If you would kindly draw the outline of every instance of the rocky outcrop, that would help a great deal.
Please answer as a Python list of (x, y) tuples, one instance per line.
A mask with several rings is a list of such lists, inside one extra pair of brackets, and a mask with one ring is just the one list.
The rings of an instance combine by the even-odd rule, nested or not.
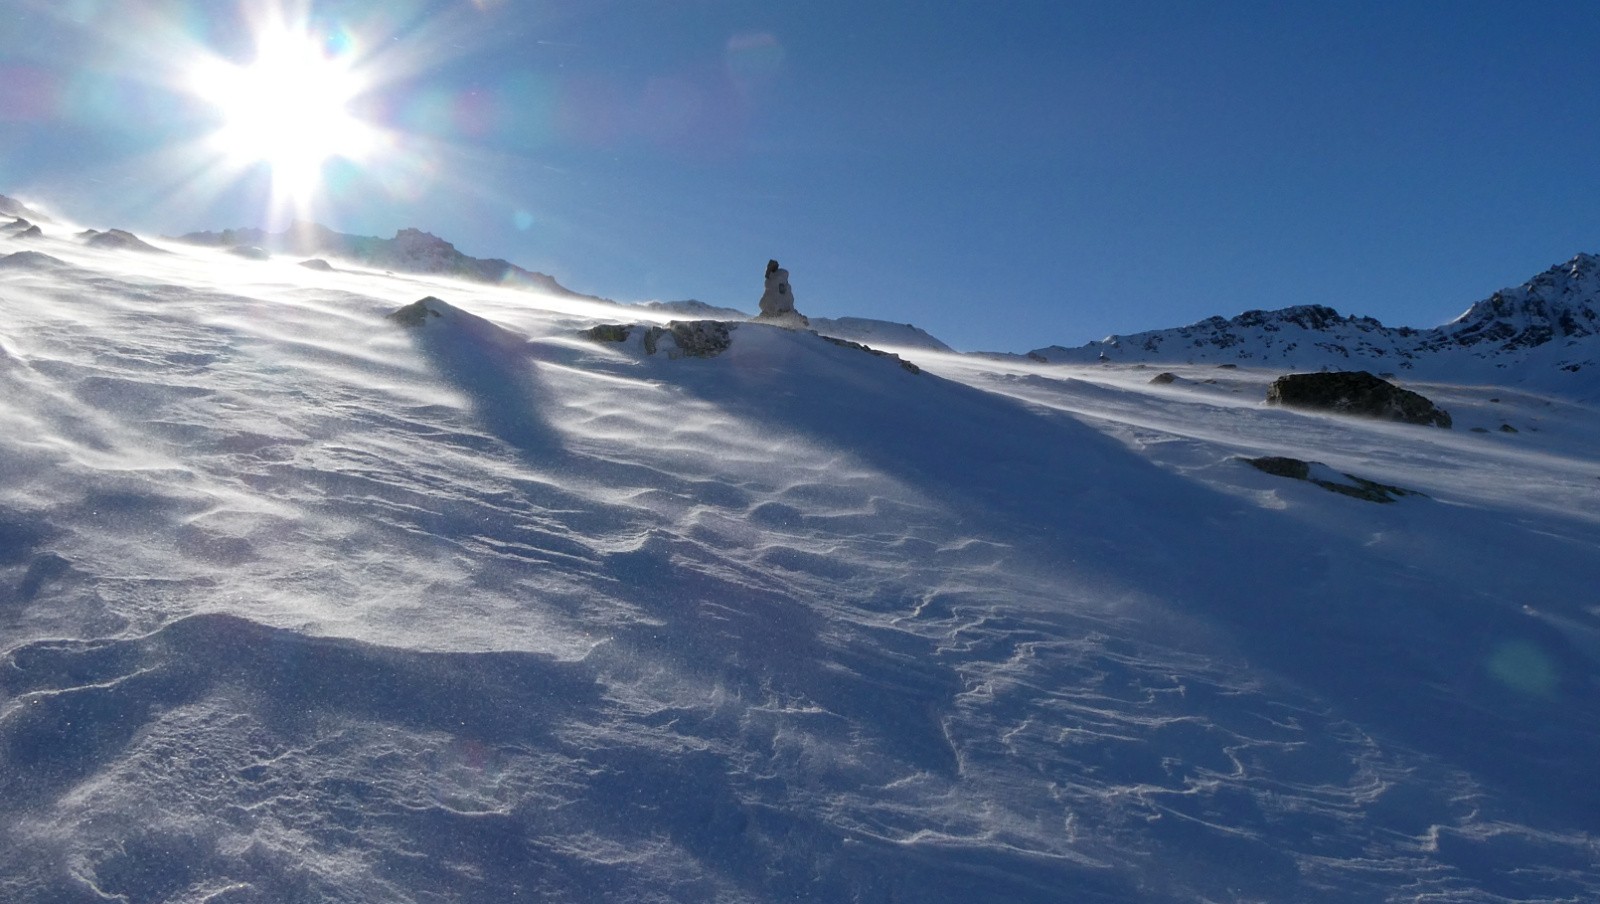
[(1293, 374), (1278, 378), (1268, 387), (1267, 404), (1369, 417), (1399, 422), (1449, 428), (1452, 423), (1451, 416), (1420, 394), (1401, 388), (1366, 371), (1340, 371), (1320, 373)]
[(1424, 495), (1417, 492), (1335, 471), (1319, 462), (1308, 462), (1290, 457), (1269, 456), (1242, 460), (1265, 473), (1280, 477), (1309, 482), (1326, 490), (1354, 498), (1377, 503), (1391, 503), (1402, 497)]
[(611, 343), (618, 343), (625, 342), (631, 333), (631, 328), (625, 325), (617, 324), (602, 324), (583, 331), (582, 335), (592, 341)]
[(437, 305), (444, 304), (441, 300), (433, 296), (429, 296), (397, 309), (386, 316), (388, 319), (408, 328), (422, 327), (430, 317), (439, 318), (443, 316), (438, 310), (430, 308), (430, 304)]
[(864, 344), (836, 337), (818, 334), (825, 341), (838, 346), (866, 352), (875, 356), (888, 358), (898, 363), (901, 368), (912, 374), (921, 374), (921, 369), (917, 365), (892, 353), (870, 347)]
[(676, 350), (668, 350), (668, 356), (674, 358), (682, 356), (705, 358), (716, 357), (731, 346), (731, 336), (730, 325), (726, 322), (710, 320), (672, 321), (665, 327), (653, 326), (648, 329), (643, 339), (645, 350), (650, 354), (656, 354), (661, 338), (670, 336)]
[[(581, 334), (592, 341), (608, 343), (625, 343), (636, 330), (643, 330), (642, 345), (645, 352), (651, 355), (664, 351), (669, 358), (689, 357), (708, 358), (715, 357), (732, 346), (731, 330), (737, 325), (715, 320), (698, 320), (694, 321), (671, 321), (665, 327), (654, 325), (644, 327), (619, 324), (602, 324), (584, 330)], [(664, 339), (671, 339), (671, 348), (662, 345)]]
[(305, 260), (300, 262), (299, 266), (312, 270), (323, 272), (333, 272), (334, 268), (326, 260), (315, 258)]

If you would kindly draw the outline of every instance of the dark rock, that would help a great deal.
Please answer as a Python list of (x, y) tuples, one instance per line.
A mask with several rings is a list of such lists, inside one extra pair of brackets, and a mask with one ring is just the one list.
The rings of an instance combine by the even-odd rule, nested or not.
[(30, 225), (29, 227), (14, 234), (12, 237), (20, 239), (31, 239), (43, 237), (43, 233), (39, 226), (35, 225)]
[(229, 253), (240, 257), (252, 260), (263, 261), (270, 259), (270, 254), (261, 248), (256, 246), (241, 245), (229, 248)]
[(1316, 469), (1325, 474), (1336, 474), (1345, 481), (1313, 476), (1313, 464), (1295, 458), (1276, 456), (1242, 459), (1259, 470), (1271, 475), (1310, 482), (1326, 490), (1354, 498), (1377, 503), (1391, 503), (1402, 497), (1424, 494), (1340, 472), (1333, 472), (1324, 465), (1316, 464)]
[(898, 355), (874, 348), (854, 341), (817, 334), (821, 339), (837, 346), (855, 349), (869, 353), (876, 356), (889, 358), (895, 360), (902, 368), (913, 374), (921, 374), (920, 368), (912, 362), (902, 359)]
[(440, 313), (429, 308), (429, 303), (443, 303), (434, 296), (428, 296), (401, 308), (389, 314), (387, 318), (403, 326), (412, 328), (424, 326), (429, 316), (442, 317)]
[(1320, 410), (1400, 422), (1449, 428), (1453, 424), (1449, 414), (1418, 393), (1401, 388), (1366, 371), (1338, 371), (1332, 372), (1293, 374), (1278, 378), (1269, 388), (1266, 402), (1293, 408)]
[(22, 231), (30, 228), (34, 225), (25, 218), (17, 217), (13, 221), (2, 228), (8, 231)]
[(319, 258), (305, 260), (300, 262), (299, 266), (313, 270), (325, 272), (331, 272), (335, 270), (327, 261)]
[(693, 321), (672, 321), (665, 327), (651, 326), (644, 336), (644, 346), (647, 353), (656, 354), (661, 336), (671, 336), (676, 347), (676, 352), (669, 352), (669, 357), (683, 356), (709, 358), (716, 356), (731, 346), (731, 332), (727, 322), (709, 320)]
[(582, 335), (593, 341), (600, 342), (625, 342), (632, 331), (629, 326), (618, 324), (602, 324), (583, 331)]
[(1160, 385), (1166, 385), (1174, 383), (1178, 379), (1175, 373), (1167, 372), (1162, 372), (1151, 378), (1149, 384)]
[(1302, 480), (1308, 479), (1310, 471), (1309, 464), (1304, 461), (1288, 457), (1269, 456), (1245, 460), (1250, 464), (1266, 473), (1276, 476)]
[(1514, 434), (1519, 432), (1515, 427), (1504, 423), (1498, 428), (1500, 432)]

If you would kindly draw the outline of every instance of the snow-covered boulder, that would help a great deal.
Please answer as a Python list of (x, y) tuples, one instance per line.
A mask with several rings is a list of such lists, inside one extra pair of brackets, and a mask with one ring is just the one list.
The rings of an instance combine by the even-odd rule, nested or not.
[(790, 285), (788, 271), (780, 266), (776, 260), (769, 260), (765, 274), (764, 292), (759, 301), (758, 320), (791, 329), (805, 329), (809, 327), (809, 320), (795, 309), (793, 289)]

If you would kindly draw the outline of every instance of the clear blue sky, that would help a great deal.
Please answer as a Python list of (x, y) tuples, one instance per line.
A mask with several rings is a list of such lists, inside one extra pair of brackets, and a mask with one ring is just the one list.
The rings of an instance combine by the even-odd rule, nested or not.
[[(313, 30), (354, 62), (369, 88), (350, 108), (389, 134), (390, 150), (358, 164), (329, 161), (315, 216), (340, 231), (388, 235), (404, 225), (435, 232), (474, 256), (498, 256), (551, 274), (574, 289), (624, 300), (694, 298), (753, 311), (769, 256), (788, 266), (802, 312), (914, 322), (962, 349), (1019, 351), (1299, 303), (1321, 303), (1396, 325), (1435, 326), (1491, 292), (1600, 244), (1600, 15), (1592, 2), (1131, 2), (892, 0), (347, 0), (309, 5)], [(166, 233), (265, 223), (266, 165), (206, 172), (177, 151), (217, 127), (217, 115), (180, 77), (187, 56), (207, 50), (243, 64), (254, 55), (249, 19), (223, 0), (6, 0), (0, 7), (0, 193), (40, 198), (93, 225)]]

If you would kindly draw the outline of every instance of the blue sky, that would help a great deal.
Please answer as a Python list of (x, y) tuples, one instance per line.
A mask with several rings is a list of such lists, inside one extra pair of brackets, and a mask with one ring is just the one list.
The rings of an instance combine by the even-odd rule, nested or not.
[[(357, 163), (330, 159), (312, 209), (316, 218), (342, 231), (387, 235), (406, 225), (434, 231), (475, 256), (499, 256), (551, 274), (574, 289), (624, 300), (694, 298), (753, 311), (769, 256), (788, 267), (802, 312), (914, 322), (962, 349), (1020, 351), (1292, 304), (1320, 303), (1396, 325), (1435, 326), (1488, 294), (1581, 251), (1600, 252), (1600, 18), (1584, 3), (980, 2), (659, 0), (349, 0), (297, 6), (327, 50), (347, 58), (366, 86), (349, 109), (388, 135), (388, 150)], [(0, 193), (39, 198), (90, 224), (159, 234), (267, 223), (270, 170), (263, 162), (209, 168), (191, 152), (218, 119), (185, 76), (189, 57), (211, 53), (243, 65), (253, 57), (252, 9), (196, 0), (8, 0), (0, 10)]]

